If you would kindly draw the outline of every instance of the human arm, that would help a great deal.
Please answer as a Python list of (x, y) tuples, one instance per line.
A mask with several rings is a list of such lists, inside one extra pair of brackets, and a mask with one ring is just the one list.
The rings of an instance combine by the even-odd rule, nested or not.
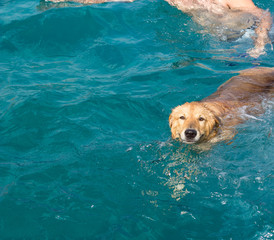
[(254, 48), (249, 50), (248, 53), (250, 56), (256, 58), (265, 53), (264, 49), (266, 44), (271, 42), (269, 38), (268, 33), (270, 31), (272, 23), (272, 18), (269, 12), (259, 8), (255, 6), (255, 5), (252, 0), (227, 0), (226, 3), (229, 8), (234, 9), (240, 9), (238, 10), (249, 12), (255, 16), (259, 19), (259, 23), (257, 24), (257, 28), (255, 29), (256, 37), (254, 41)]
[[(132, 2), (135, 0), (71, 0), (72, 3), (73, 2), (85, 4), (94, 4), (98, 3), (111, 2)], [(61, 2), (69, 2), (70, 0), (46, 0), (46, 2), (52, 2), (56, 3)]]

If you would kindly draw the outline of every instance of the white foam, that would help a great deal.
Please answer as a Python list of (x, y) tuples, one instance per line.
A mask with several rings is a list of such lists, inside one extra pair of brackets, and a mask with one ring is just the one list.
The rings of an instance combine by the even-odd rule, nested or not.
[(248, 40), (252, 39), (253, 36), (255, 36), (255, 34), (254, 30), (250, 29), (247, 29), (244, 35), (240, 38), (235, 41), (238, 42), (245, 42), (248, 38)]

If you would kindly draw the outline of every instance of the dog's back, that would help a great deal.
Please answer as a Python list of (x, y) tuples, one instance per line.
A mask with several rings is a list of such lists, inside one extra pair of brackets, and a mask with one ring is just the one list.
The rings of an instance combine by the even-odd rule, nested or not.
[(217, 91), (208, 97), (202, 100), (205, 101), (231, 101), (250, 102), (254, 102), (261, 101), (262, 97), (267, 97), (273, 95), (274, 91), (274, 68), (268, 68), (261, 67), (240, 71), (240, 75), (232, 77), (232, 78), (219, 87)]

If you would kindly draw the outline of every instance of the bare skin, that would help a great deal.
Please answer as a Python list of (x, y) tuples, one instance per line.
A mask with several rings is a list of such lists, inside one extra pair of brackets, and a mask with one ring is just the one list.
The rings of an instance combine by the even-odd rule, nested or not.
[[(259, 8), (254, 4), (252, 0), (165, 0), (171, 5), (176, 7), (180, 10), (188, 14), (192, 15), (194, 19), (200, 19), (196, 21), (202, 25), (207, 24), (207, 20), (214, 16), (216, 17), (211, 19), (216, 20), (223, 21), (223, 24), (229, 28), (231, 24), (235, 29), (236, 26), (245, 28), (246, 27), (251, 27), (247, 25), (238, 24), (237, 19), (242, 16), (245, 17), (244, 13), (245, 14), (249, 14), (257, 19), (256, 23), (256, 28), (255, 30), (256, 36), (254, 39), (254, 48), (250, 49), (247, 53), (252, 57), (257, 58), (261, 55), (265, 54), (265, 45), (271, 42), (268, 33), (270, 31), (272, 23), (272, 18), (269, 12)], [(73, 0), (73, 2), (85, 4), (92, 4), (108, 2), (132, 2), (135, 0)], [(204, 20), (200, 21), (201, 11), (209, 13), (204, 17)], [(69, 0), (51, 0), (49, 2), (66, 2)], [(273, 50), (272, 44), (271, 46), (272, 50)], [(234, 20), (235, 24), (233, 25)]]
[(233, 12), (238, 11), (238, 13), (249, 13), (256, 17), (259, 20), (257, 24), (257, 28), (255, 29), (256, 37), (254, 40), (254, 48), (249, 50), (248, 53), (250, 56), (256, 58), (265, 53), (265, 46), (267, 43), (271, 43), (268, 34), (272, 24), (272, 18), (269, 12), (263, 10), (255, 6), (252, 0), (166, 0), (167, 2), (176, 7), (184, 12), (191, 14), (196, 10), (202, 8), (208, 10), (208, 12), (219, 15), (232, 13)]

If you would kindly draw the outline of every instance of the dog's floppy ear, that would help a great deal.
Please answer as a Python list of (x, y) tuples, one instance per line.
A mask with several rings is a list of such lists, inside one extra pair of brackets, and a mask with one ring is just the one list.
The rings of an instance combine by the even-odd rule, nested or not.
[(173, 128), (172, 127), (174, 123), (174, 119), (173, 112), (172, 112), (169, 117), (169, 125), (171, 130), (172, 138), (175, 139), (176, 137), (176, 130)]
[(212, 115), (214, 115), (215, 123), (215, 128), (219, 128), (221, 124), (221, 118), (220, 118), (214, 114)]
[(174, 120), (172, 112), (169, 117), (169, 124), (170, 128), (172, 128), (173, 122)]
[(216, 115), (216, 114), (211, 108), (209, 103), (203, 103), (203, 106), (213, 115), (215, 124), (214, 128), (216, 129), (217, 128), (220, 126), (222, 121), (221, 122), (221, 118)]
[(176, 113), (177, 115), (180, 108), (180, 106), (178, 106), (173, 109), (172, 110), (172, 111), (169, 117), (169, 125), (171, 129), (173, 125), (176, 117)]
[(220, 118), (214, 114), (214, 118), (215, 122), (214, 128), (213, 126), (214, 131), (218, 132), (220, 130), (218, 130), (221, 125), (222, 125), (222, 121), (221, 118)]
[(173, 109), (169, 117), (169, 125), (171, 130), (172, 138), (174, 139), (178, 138), (177, 128), (178, 124), (179, 123), (175, 120), (177, 120), (176, 115), (178, 111), (178, 107), (177, 107)]

